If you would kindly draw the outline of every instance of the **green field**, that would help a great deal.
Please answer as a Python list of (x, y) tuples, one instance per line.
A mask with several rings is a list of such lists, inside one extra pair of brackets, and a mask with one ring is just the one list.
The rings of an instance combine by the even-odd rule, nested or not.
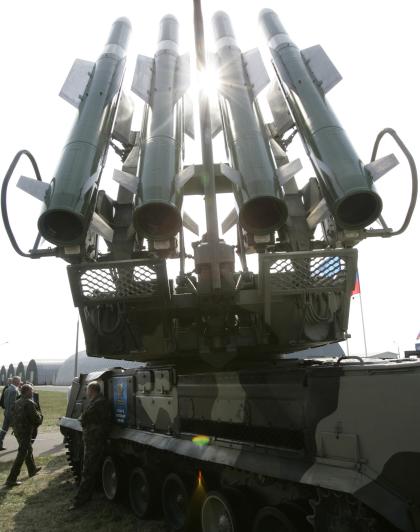
[[(57, 424), (60, 417), (65, 415), (67, 403), (67, 393), (63, 392), (48, 391), (35, 388), (35, 390), (39, 393), (40, 403), (44, 419), (39, 431), (42, 432), (54, 430), (58, 430)], [(0, 409), (0, 424), (3, 420), (3, 410)]]
[(40, 427), (40, 431), (56, 430), (59, 418), (65, 415), (67, 404), (67, 393), (63, 392), (46, 391), (42, 390), (37, 390), (39, 394), (40, 404), (44, 418), (42, 426)]

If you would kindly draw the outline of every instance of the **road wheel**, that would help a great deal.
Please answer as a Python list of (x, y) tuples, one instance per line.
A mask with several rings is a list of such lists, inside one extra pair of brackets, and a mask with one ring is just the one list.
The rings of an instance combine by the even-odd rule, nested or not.
[(253, 532), (300, 532), (289, 518), (280, 509), (272, 507), (265, 507), (259, 511), (254, 521)]
[(187, 526), (189, 509), (190, 496), (183, 480), (176, 474), (169, 474), (165, 479), (162, 488), (162, 506), (164, 515), (167, 522), (173, 531), (181, 531)]
[(103, 463), (102, 470), (102, 485), (105, 496), (110, 502), (116, 499), (119, 491), (120, 485), (120, 471), (117, 463), (114, 457), (109, 455), (105, 459)]
[(208, 494), (204, 501), (202, 508), (201, 514), (202, 532), (239, 532), (237, 521), (233, 505), (227, 495), (221, 492), (213, 491)]
[(129, 497), (131, 507), (136, 516), (142, 519), (152, 516), (156, 508), (156, 502), (158, 498), (158, 495), (156, 483), (153, 478), (151, 472), (140, 467), (136, 467), (131, 473), (129, 481)]

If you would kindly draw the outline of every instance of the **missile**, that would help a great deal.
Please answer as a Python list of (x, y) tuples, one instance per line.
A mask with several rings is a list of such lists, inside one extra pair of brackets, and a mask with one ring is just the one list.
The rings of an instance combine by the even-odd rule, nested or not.
[(268, 144), (263, 134), (254, 106), (257, 94), (269, 81), (258, 50), (251, 50), (243, 55), (237, 44), (230, 19), (225, 12), (218, 12), (212, 17), (220, 75), (220, 92), (225, 105), (224, 122), (230, 152), (231, 166), (225, 176), (234, 182), (239, 209), (239, 223), (246, 231), (257, 235), (266, 234), (280, 228), (287, 221), (288, 212), (277, 177), (275, 168)]
[(184, 183), (193, 175), (192, 171), (187, 175), (182, 173), (181, 165), (182, 153), (182, 130), (188, 130), (184, 123), (182, 98), (189, 85), (189, 55), (178, 55), (178, 40), (179, 26), (175, 17), (168, 15), (161, 20), (156, 55), (152, 58), (138, 55), (132, 90), (146, 102), (149, 112), (146, 137), (143, 144), (137, 173), (138, 177), (136, 188), (136, 206), (133, 216), (133, 225), (139, 236), (154, 240), (166, 240), (175, 236), (181, 230), (182, 220), (180, 211), (182, 199), (181, 190)]
[(354, 149), (344, 130), (325, 99), (325, 94), (342, 78), (320, 45), (300, 51), (290, 38), (275, 12), (270, 9), (263, 9), (260, 14), (260, 21), (268, 41), (275, 68), (295, 121), (316, 174), (328, 208), (341, 228), (348, 229), (361, 229), (371, 224), (380, 216), (382, 209), (382, 200), (375, 190), (373, 182), (399, 163), (393, 154), (364, 166)]
[(98, 188), (106, 157), (120, 96), (125, 67), (126, 50), (132, 26), (127, 18), (119, 18), (114, 23), (104, 49), (96, 63), (76, 59), (59, 95), (78, 109), (78, 115), (64, 149), (56, 171), (50, 184), (21, 177), (18, 186), (44, 202), (43, 211), (38, 220), (38, 228), (41, 235), (50, 242), (59, 245), (77, 245), (81, 243), (93, 219)]

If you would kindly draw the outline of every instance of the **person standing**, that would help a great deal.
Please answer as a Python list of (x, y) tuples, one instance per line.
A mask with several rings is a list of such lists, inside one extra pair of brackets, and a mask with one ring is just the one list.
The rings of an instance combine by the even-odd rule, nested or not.
[[(37, 409), (42, 416), (42, 411), (40, 406), (39, 393), (35, 391), (33, 391), (33, 395), (32, 399), (34, 402)], [(35, 427), (32, 436), (31, 441), (32, 445), (33, 445), (36, 438), (37, 438), (38, 432), (38, 427)], [(28, 384), (33, 387), (33, 383), (26, 381), (25, 384)]]
[(0, 407), (4, 409), (4, 396), (7, 389), (11, 384), (12, 382), (12, 378), (8, 378), (6, 383), (2, 391), (0, 398)]
[(11, 424), (19, 446), (17, 455), (5, 483), (6, 487), (12, 487), (22, 484), (17, 479), (20, 473), (24, 461), (30, 478), (40, 471), (41, 467), (37, 467), (34, 460), (31, 441), (32, 435), (35, 428), (42, 424), (43, 419), (33, 400), (33, 390), (31, 385), (24, 384), (21, 389), (21, 397), (14, 405), (11, 416)]
[(83, 465), (81, 480), (77, 493), (69, 509), (73, 510), (88, 502), (91, 498), (94, 490), (96, 478), (102, 462), (107, 439), (110, 431), (112, 418), (112, 410), (110, 402), (101, 394), (101, 389), (98, 382), (94, 381), (87, 386), (87, 396), (89, 401), (85, 410), (79, 419), (81, 423), (83, 431), (83, 442), (84, 446)]
[(3, 425), (0, 431), (0, 451), (7, 449), (3, 445), (4, 439), (9, 428), (11, 419), (11, 415), (13, 407), (16, 401), (20, 397), (19, 389), (21, 381), (20, 377), (14, 376), (12, 379), (12, 383), (9, 385), (4, 393), (3, 401), (4, 405), (4, 416)]

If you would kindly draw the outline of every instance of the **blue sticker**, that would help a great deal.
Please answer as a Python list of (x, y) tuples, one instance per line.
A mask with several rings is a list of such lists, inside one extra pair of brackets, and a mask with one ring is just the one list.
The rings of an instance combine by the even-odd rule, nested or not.
[(114, 413), (115, 421), (120, 424), (124, 424), (124, 425), (128, 423), (128, 382), (126, 378), (114, 378), (113, 383)]

